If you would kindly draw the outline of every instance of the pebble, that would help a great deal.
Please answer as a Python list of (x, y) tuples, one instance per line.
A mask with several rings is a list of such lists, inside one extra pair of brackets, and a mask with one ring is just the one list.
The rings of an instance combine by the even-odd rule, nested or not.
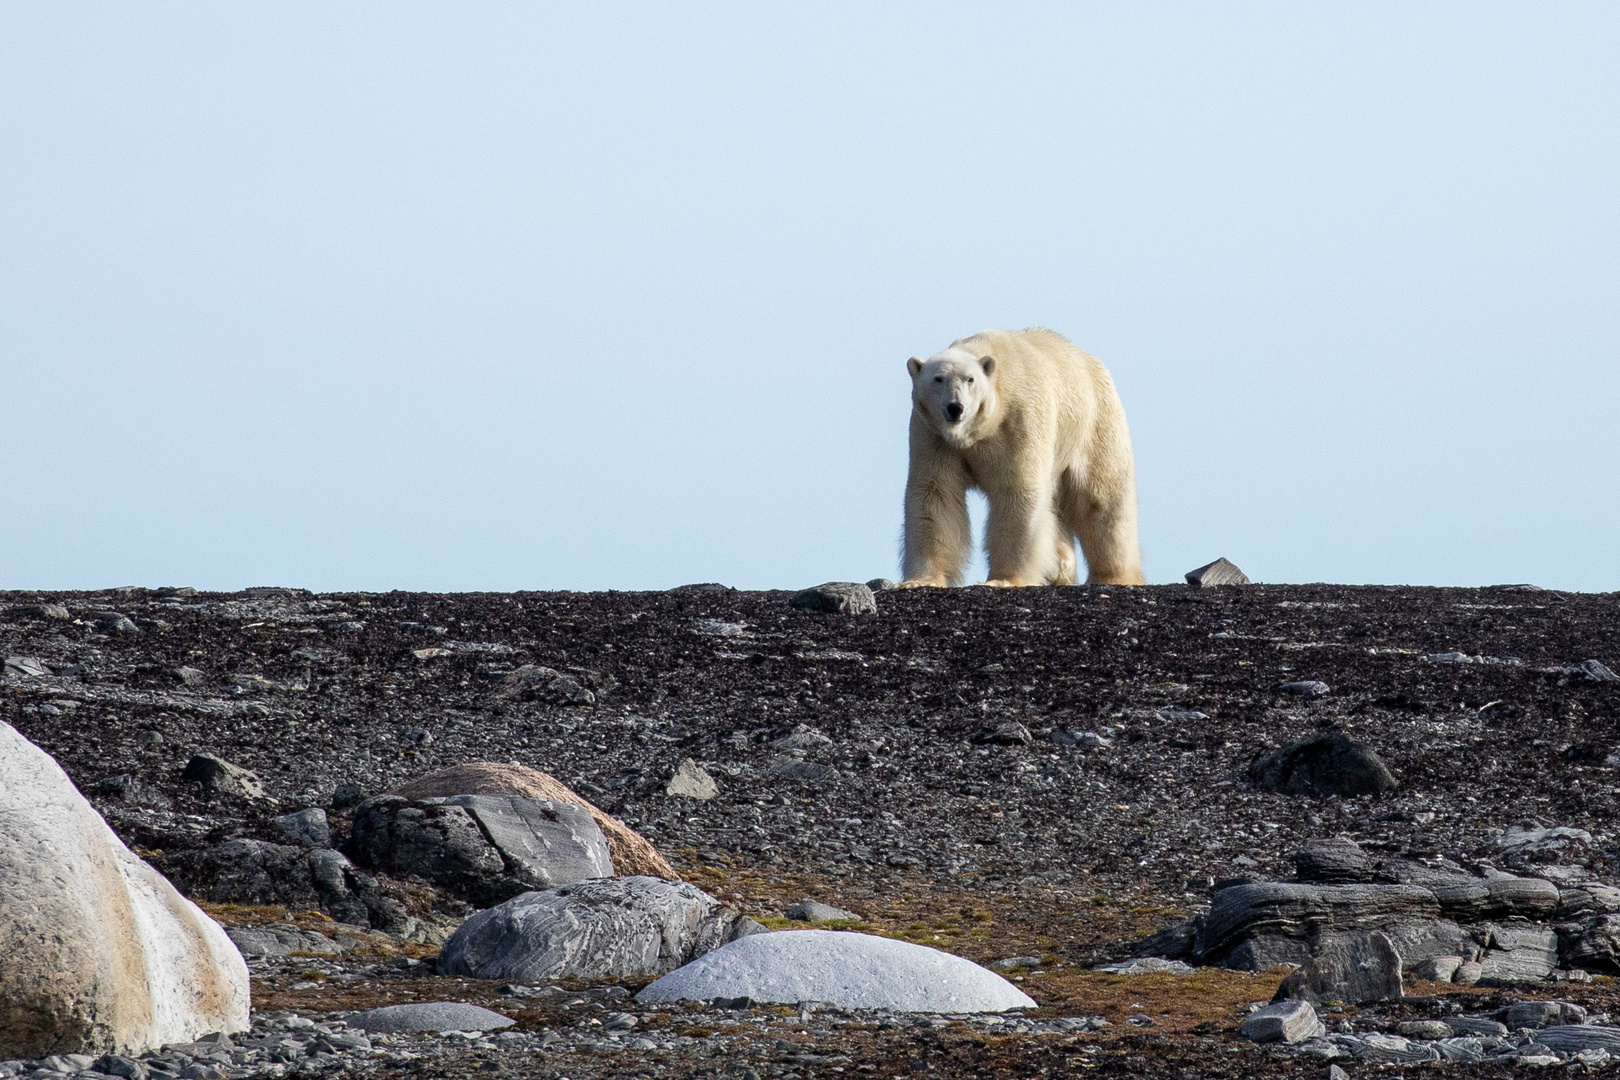
[(851, 615), (876, 614), (878, 609), (873, 591), (867, 584), (845, 582), (830, 582), (819, 586), (803, 590), (795, 594), (789, 603), (796, 609)]
[(1326, 683), (1315, 680), (1306, 680), (1283, 683), (1279, 688), (1283, 693), (1293, 696), (1309, 698), (1323, 696), (1330, 692), (1330, 688)]

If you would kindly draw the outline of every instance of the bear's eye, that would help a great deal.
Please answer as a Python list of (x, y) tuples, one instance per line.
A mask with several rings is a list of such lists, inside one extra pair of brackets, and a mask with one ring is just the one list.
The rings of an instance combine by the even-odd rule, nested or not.
[(936, 376), (934, 380), (937, 383), (943, 383), (944, 381), (943, 376)]
[(968, 384), (972, 384), (974, 381), (973, 377), (969, 376), (966, 380)]

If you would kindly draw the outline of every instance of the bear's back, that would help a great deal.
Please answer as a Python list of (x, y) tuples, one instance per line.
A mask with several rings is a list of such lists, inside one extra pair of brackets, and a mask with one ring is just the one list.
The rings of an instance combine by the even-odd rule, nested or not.
[(1022, 403), (1047, 400), (1090, 402), (1097, 391), (1099, 379), (1107, 380), (1107, 373), (1098, 360), (1079, 349), (1061, 334), (1043, 327), (1033, 327), (1018, 331), (986, 330), (954, 342), (952, 347), (965, 349), (977, 355), (994, 357), (998, 366), (997, 377), (998, 392), (1015, 408)]

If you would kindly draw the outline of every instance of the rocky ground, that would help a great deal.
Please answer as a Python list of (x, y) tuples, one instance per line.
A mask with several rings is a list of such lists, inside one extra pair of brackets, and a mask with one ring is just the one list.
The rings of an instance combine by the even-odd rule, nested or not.
[[(1130, 955), (1143, 937), (1202, 909), (1219, 879), (1291, 877), (1293, 851), (1310, 838), (1349, 836), (1370, 853), (1468, 866), (1497, 857), (1510, 826), (1571, 826), (1592, 834), (1581, 861), (1605, 881), (1620, 879), (1616, 824), (1620, 689), (1581, 664), (1620, 668), (1620, 597), (1532, 590), (1295, 586), (925, 590), (879, 593), (876, 615), (827, 615), (790, 608), (789, 595), (693, 586), (662, 593), (324, 594), (273, 588), (226, 595), (169, 590), (0, 595), (0, 716), (55, 757), (125, 840), (161, 868), (234, 836), (280, 840), (269, 819), (305, 807), (327, 807), (340, 844), (354, 799), (462, 760), (513, 761), (549, 772), (653, 840), (687, 879), (772, 926), (790, 903), (809, 896), (853, 911), (861, 926), (1007, 966), (1041, 1010), (1002, 1020), (636, 1005), (606, 985), (511, 989), (431, 975), (435, 939), (469, 909), (461, 900), (406, 880), (380, 883), (411, 920), (348, 936), (344, 953), (255, 960), (258, 1028), (212, 1064), (223, 1075), (348, 1069), (402, 1075), (634, 1076), (1031, 1075), (1073, 1067), (1148, 1076), (1294, 1076), (1328, 1067), (1237, 1039), (1249, 1002), (1269, 1000), (1281, 977), (1204, 969), (1193, 975), (1109, 975), (1094, 966)], [(1374, 747), (1400, 783), (1379, 797), (1320, 798), (1262, 790), (1249, 766), (1270, 748), (1331, 729)], [(1561, 998), (1607, 1014), (1616, 994), (1602, 975), (1591, 983), (1415, 987), (1429, 995), (1325, 1018), (1366, 1031), (1533, 998)], [(480, 1002), (518, 1020), (514, 1030), (483, 1036), (381, 1036), (342, 1047), (342, 1015), (377, 1004), (445, 999)], [(265, 797), (225, 797), (180, 778), (194, 753), (210, 753), (256, 772)], [(320, 915), (258, 908), (210, 909), (226, 923), (321, 926)], [(719, 782), (712, 800), (665, 795), (666, 783), (689, 757)], [(1279, 687), (1315, 679), (1327, 692), (1307, 697)], [(175, 1070), (207, 1068), (208, 1054), (183, 1054)], [(1514, 1065), (1470, 1065), (1483, 1076)]]

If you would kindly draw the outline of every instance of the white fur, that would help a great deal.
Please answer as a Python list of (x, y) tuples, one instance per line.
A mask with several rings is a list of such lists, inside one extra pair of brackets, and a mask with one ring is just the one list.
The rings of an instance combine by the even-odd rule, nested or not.
[(905, 587), (960, 585), (972, 551), (966, 491), (983, 490), (991, 507), (986, 537), (991, 585), (1073, 584), (1076, 580), (1075, 540), (1082, 546), (1091, 584), (1143, 584), (1139, 552), (1134, 464), (1124, 410), (1110, 376), (1101, 363), (1052, 331), (1034, 327), (1023, 331), (987, 331), (960, 340), (927, 360), (908, 360), (913, 389), (902, 573)]

